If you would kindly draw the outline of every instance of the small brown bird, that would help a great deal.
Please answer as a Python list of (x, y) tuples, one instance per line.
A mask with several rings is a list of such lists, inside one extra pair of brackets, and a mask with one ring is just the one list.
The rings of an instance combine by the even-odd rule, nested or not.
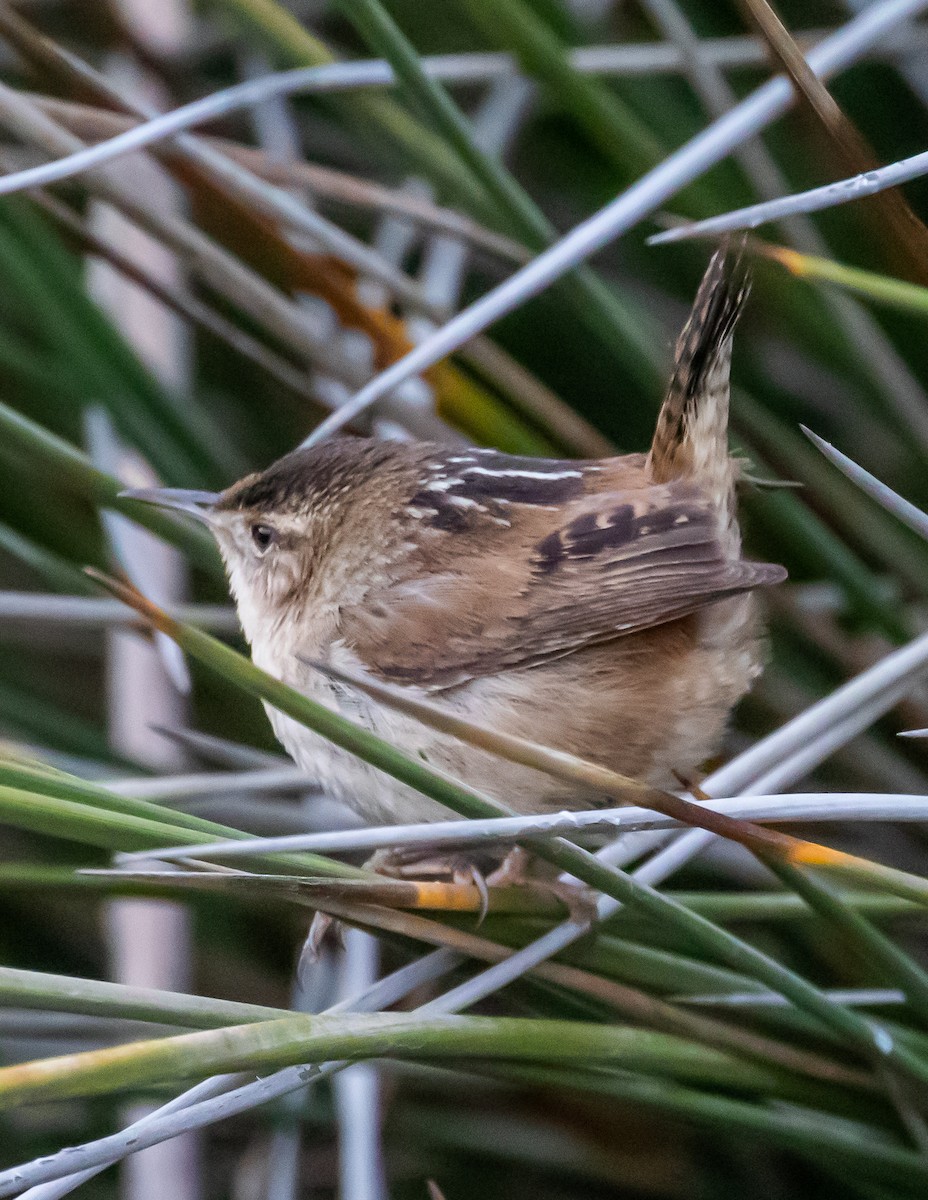
[[(738, 469), (728, 450), (729, 370), (733, 329), (747, 293), (739, 272), (720, 251), (708, 269), (676, 349), (675, 367), (650, 452), (594, 461), (546, 460), (429, 444), (345, 438), (295, 452), (217, 495), (163, 490), (132, 493), (137, 497), (195, 513), (216, 536), (255, 662), (277, 677), (520, 812), (593, 806), (604, 799), (463, 744), (324, 676), (305, 661), (316, 660), (439, 698), (443, 705), (479, 723), (566, 750), (657, 786), (673, 786), (676, 773), (688, 775), (717, 745), (731, 710), (761, 669), (760, 627), (751, 589), (784, 579), (782, 567), (742, 560), (735, 491)], [(296, 762), (371, 822), (445, 819), (448, 811), (269, 708), (275, 733)]]

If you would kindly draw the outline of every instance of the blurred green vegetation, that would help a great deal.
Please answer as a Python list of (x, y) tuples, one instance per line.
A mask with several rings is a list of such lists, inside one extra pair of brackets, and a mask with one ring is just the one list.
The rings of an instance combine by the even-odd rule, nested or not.
[[(6, 619), (3, 591), (98, 596), (83, 567), (134, 574), (101, 511), (122, 511), (181, 549), (191, 570), (182, 588), (195, 603), (221, 604), (227, 595), (210, 544), (182, 524), (116, 498), (120, 486), (147, 469), (170, 486), (219, 488), (293, 448), (318, 421), (337, 384), (344, 396), (420, 338), (423, 320), (314, 246), (312, 252), (177, 152), (159, 158), (184, 195), (173, 217), (212, 242), (212, 271), (182, 263), (164, 286), (220, 315), (299, 376), (292, 388), (228, 339), (186, 320), (175, 351), (127, 302), (121, 310), (91, 285), (88, 248), (33, 195), (0, 199), (0, 730), (8, 754), (0, 765), (0, 964), (15, 969), (105, 980), (114, 968), (105, 915), (113, 894), (161, 891), (73, 871), (108, 865), (108, 851), (187, 841), (191, 830), (269, 832), (300, 828), (312, 803), (280, 795), (124, 803), (125, 823), (109, 815), (101, 781), (171, 774), (164, 740), (118, 740), (113, 635), (94, 627)], [(593, 978), (663, 1000), (694, 992), (757, 991), (759, 977), (723, 958), (740, 938), (801, 984), (824, 988), (904, 987), (909, 1003), (871, 1008), (920, 1070), (928, 1061), (923, 1012), (924, 913), (886, 893), (846, 894), (846, 908), (817, 893), (813, 909), (729, 845), (685, 868), (670, 886), (680, 923), (633, 906), (561, 959), (586, 975), (586, 988), (528, 976), (481, 1006), (482, 1015), (522, 1017), (474, 1062), (403, 1061), (386, 1067), (384, 1143), (392, 1198), (423, 1197), (433, 1177), (447, 1198), (686, 1200), (743, 1193), (759, 1199), (916, 1196), (924, 1193), (924, 1082), (881, 1064), (868, 1091), (713, 1048), (709, 1037), (649, 1033), (654, 1059), (576, 1066), (538, 1060), (534, 1019), (576, 1021), (577, 1046), (601, 1045), (604, 1025), (628, 1025), (613, 991), (597, 996)], [(389, 57), (403, 86), (283, 102), (227, 117), (208, 132), (263, 149), (268, 177), (306, 197), (285, 171), (288, 152), (347, 174), (348, 202), (318, 194), (317, 209), (416, 277), (434, 262), (435, 235), (361, 203), (359, 180), (410, 187), (537, 252), (611, 199), (711, 121), (685, 69), (624, 77), (582, 75), (568, 64), (569, 47), (661, 42), (660, 12), (683, 14), (698, 38), (727, 39), (753, 31), (736, 3), (609, 4), (583, 0), (451, 0), (444, 5), (368, 0), (280, 8), (276, 0), (220, 0), (182, 12), (187, 32), (166, 49), (118, 2), (55, 0), (22, 7), (24, 17), (112, 81), (128, 59), (170, 108), (240, 80), (244, 73), (356, 57)], [(753, 294), (734, 346), (734, 441), (749, 463), (742, 504), (750, 553), (788, 566), (791, 582), (770, 597), (770, 661), (764, 676), (737, 714), (724, 755), (771, 731), (924, 628), (928, 547), (828, 465), (797, 430), (804, 422), (920, 507), (928, 505), (928, 356), (924, 291), (899, 288), (878, 208), (864, 201), (815, 216), (826, 265), (753, 256)], [(647, 447), (677, 334), (710, 251), (705, 243), (648, 247), (664, 216), (699, 218), (762, 199), (739, 157), (731, 157), (682, 190), (671, 205), (488, 331), (503, 360), (465, 351), (428, 375), (432, 407), (386, 406), (363, 428), (431, 437), (438, 431), (513, 450), (583, 454), (606, 439), (625, 452)], [(191, 993), (286, 1009), (307, 911), (272, 894), (227, 897), (175, 888), (193, 916)], [(884, 163), (924, 150), (928, 131), (925, 26), (835, 79), (832, 93)], [(908, 699), (805, 776), (804, 790), (926, 791), (926, 742), (895, 737), (928, 721), (923, 694)], [(0, 1112), (0, 1169), (117, 1128), (124, 1097), (112, 1095)], [(793, 1007), (706, 1009), (675, 1005), (787, 1050), (863, 1073), (874, 1064), (839, 1035), (852, 1010), (837, 1005), (834, 1028)], [(497, 129), (479, 123), (488, 91), (506, 119), (503, 88), (480, 83), (447, 89), (424, 76), (416, 55), (508, 50), (533, 83), (501, 159), (485, 152)], [(206, 1139), (204, 1198), (266, 1194), (253, 1180), (292, 1113), (282, 1104), (213, 1128)], [(220, 677), (193, 663), (190, 726), (265, 753), (277, 747), (245, 675), (227, 660)], [(761, 139), (789, 190), (800, 191), (846, 174), (826, 131), (803, 109), (774, 123)], [(4, 84), (106, 109), (99, 77), (79, 82), (65, 61), (43, 60), (27, 31), (0, 59)], [(808, 835), (914, 874), (926, 874), (923, 827), (849, 824)], [(335, 1196), (336, 1117), (327, 1084), (306, 1093), (300, 1196)], [(0, 1065), (94, 1044), (79, 1028), (26, 1037), (6, 1018), (19, 1002), (0, 977)], [(480, 248), (465, 253), (457, 287), (446, 267), (442, 302), (451, 312), (500, 283), (514, 265)], [(445, 927), (517, 947), (551, 926), (547, 917), (491, 914), (478, 930), (472, 916), (444, 918)], [(816, 2), (778, 6), (794, 33), (836, 27), (856, 5)], [(101, 238), (102, 194), (92, 176), (54, 191)], [(383, 937), (385, 971), (423, 950), (411, 927)], [(763, 62), (722, 71), (736, 97), (745, 97), (770, 74)], [(27, 161), (0, 94), (3, 169)], [(87, 418), (102, 411), (119, 450), (114, 460), (90, 444)], [(269, 308), (234, 286), (235, 270), (273, 292)], [(87, 1197), (114, 1197), (118, 1180), (111, 1170), (83, 1187)], [(160, 235), (140, 266), (150, 272), (177, 246)], [(111, 1022), (124, 1015), (114, 1000), (88, 999), (88, 1010)], [(928, 184), (904, 189), (917, 216), (928, 218)], [(696, 938), (690, 912), (711, 920), (716, 951)], [(338, 870), (305, 858), (288, 866), (308, 874)], [(57, 1012), (63, 985), (47, 982), (46, 1012)], [(760, 236), (787, 245), (790, 231), (773, 225)], [(138, 1089), (163, 1099), (181, 1090), (178, 1084)], [(241, 766), (192, 755), (186, 766)], [(171, 207), (161, 196), (141, 197), (163, 215)], [(53, 779), (23, 759), (68, 771)]]

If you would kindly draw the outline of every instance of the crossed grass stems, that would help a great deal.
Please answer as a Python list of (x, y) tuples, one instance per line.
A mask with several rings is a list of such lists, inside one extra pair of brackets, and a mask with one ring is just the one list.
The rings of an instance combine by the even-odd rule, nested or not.
[[(917, 1145), (920, 1132), (918, 1105), (909, 1098), (914, 1087), (916, 1097), (925, 1080), (927, 1056), (916, 1035), (889, 1022), (873, 1022), (828, 998), (791, 972), (652, 888), (722, 830), (749, 845), (808, 903), (852, 935), (868, 955), (904, 993), (913, 1013), (924, 1016), (925, 980), (918, 967), (827, 886), (779, 855), (790, 846), (799, 856), (799, 861), (835, 857), (805, 843), (790, 841), (742, 825), (716, 824), (711, 828), (696, 828), (669, 845), (630, 877), (620, 869), (623, 854), (631, 854), (629, 844), (596, 859), (568, 843), (549, 841), (540, 850), (576, 877), (585, 879), (604, 894), (597, 915), (601, 922), (626, 901), (679, 928), (748, 981), (760, 983), (788, 999), (818, 1025), (807, 1025), (844, 1046), (854, 1048), (864, 1066), (873, 1069), (878, 1079), (888, 1069), (893, 1085), (890, 1090)], [(471, 308), (421, 345), (418, 359), (414, 355), (360, 396), (353, 413), (396, 384), (403, 373), (410, 374), (436, 360), (477, 329), (483, 328), (509, 307), (520, 303), (610, 237), (616, 236), (661, 200), (662, 188), (669, 194), (711, 161), (731, 149), (752, 130), (748, 114), (754, 122), (770, 120), (789, 99), (768, 86), (765, 102), (742, 107), (738, 117), (716, 131), (717, 137), (706, 139), (702, 155), (679, 155), (633, 189), (608, 214), (608, 220), (590, 222), (575, 235), (563, 240), (550, 256), (543, 255), (520, 277)], [(783, 730), (754, 749), (769, 755), (768, 763), (745, 756), (706, 783), (717, 794), (734, 794), (745, 788), (762, 792), (785, 787), (896, 702), (922, 664), (923, 647), (917, 642), (880, 666), (886, 671), (861, 678), (857, 693), (838, 692), (819, 708), (815, 721)], [(173, 814), (167, 822), (163, 810), (143, 810), (130, 800), (119, 802), (79, 781), (57, 777), (53, 784), (47, 772), (34, 775), (11, 766), (7, 777), (14, 785), (3, 790), (2, 805), (13, 821), (32, 822), (31, 828), (67, 829), (94, 843), (124, 848), (133, 842), (155, 850), (169, 833), (178, 841), (182, 829), (194, 845), (202, 837), (241, 836), (211, 824)], [(97, 1165), (165, 1135), (173, 1118), (176, 1132), (232, 1111), (237, 1104), (245, 1108), (279, 1089), (278, 1094), (305, 1083), (306, 1072), (295, 1067), (247, 1089), (206, 1101), (205, 1096), (229, 1086), (229, 1079), (200, 1085), (185, 1099), (174, 1102), (175, 1112), (153, 1117), (141, 1133), (119, 1135), (104, 1149), (90, 1147), (66, 1157), (71, 1170), (82, 1163), (89, 1171), (95, 1153)], [(463, 130), (434, 87), (418, 72), (415, 58), (404, 57), (405, 48), (375, 3), (367, 3), (359, 8), (365, 14), (367, 34), (389, 49), (394, 71), (405, 71), (406, 86), (418, 89), (418, 97), (444, 124), (451, 145), (455, 138), (464, 161), (471, 154), (471, 166), (501, 204), (521, 205), (497, 167), (473, 155)], [(433, 1012), (445, 1012), (474, 1003), (533, 967), (537, 972), (548, 957), (585, 933), (588, 927), (570, 921), (434, 1002)], [(73, 483), (99, 503), (118, 507), (114, 482), (89, 466), (82, 457), (15, 414), (2, 413), (4, 425), (36, 460), (54, 461), (66, 468)], [(300, 705), (301, 697), (286, 696), (274, 682), (253, 674), (249, 664), (196, 631), (171, 623), (151, 610), (147, 611), (190, 652), (256, 693), (266, 695), (281, 707), (289, 705), (304, 719), (319, 722), (321, 716)], [(818, 1113), (813, 1137), (825, 1138), (851, 1160), (877, 1161), (900, 1181), (921, 1179), (922, 1163), (908, 1151), (864, 1136), (864, 1149), (855, 1151), (850, 1129), (828, 1124), (825, 1114)], [(880, 18), (888, 24), (921, 9), (921, 4), (876, 4), (873, 12), (850, 33), (836, 36), (815, 60), (837, 66), (859, 53), (878, 31)], [(341, 907), (341, 915), (373, 928), (392, 927), (393, 933), (424, 941), (450, 939), (449, 930), (414, 914), (359, 909), (351, 904)], [(661, 1102), (670, 1109), (707, 1119), (727, 1120), (748, 1129), (752, 1118), (745, 1105), (727, 1098), (692, 1094), (679, 1087), (672, 1097), (665, 1089)], [(453, 956), (444, 948), (381, 983), (367, 1002), (383, 1007), (399, 998), (412, 984), (448, 971)], [(601, 981), (557, 974), (558, 963), (548, 963), (548, 983), (598, 997), (614, 1010), (628, 1011), (643, 998), (604, 989)], [(486, 800), (420, 769), (416, 777), (422, 789), (470, 815), (489, 816)], [(923, 904), (923, 881), (858, 861), (850, 866), (873, 887), (888, 887)], [(582, 1079), (583, 1086), (654, 1102), (654, 1080), (590, 1073)], [(754, 1113), (755, 1127), (774, 1130), (783, 1140), (810, 1150), (810, 1139), (795, 1116), (778, 1116), (765, 1110), (759, 1125)], [(210, 546), (169, 520), (146, 514), (147, 519), (172, 539), (186, 542), (207, 566), (216, 564)], [(5, 1187), (15, 1190), (43, 1179), (61, 1178), (61, 1164), (49, 1159), (40, 1169), (21, 1168), (3, 1178)], [(35, 112), (11, 102), (5, 113), (8, 119), (15, 108), (21, 119), (19, 128), (46, 137), (46, 146), (56, 145), (55, 153), (62, 153), (65, 143), (57, 131), (35, 121)], [(506, 955), (506, 950), (484, 938), (458, 930), (458, 952), (478, 958)], [(818, 1060), (810, 1052), (790, 1060), (789, 1068), (809, 1079), (842, 1069), (841, 1065)], [(771, 1061), (784, 1052), (774, 1042), (756, 1038), (749, 1046), (742, 1035), (738, 1051), (756, 1061)], [(359, 747), (402, 777), (408, 777), (408, 764), (388, 748), (367, 743)], [(482, 1047), (495, 1046), (498, 1052), (519, 1055), (518, 1037), (509, 1030), (487, 1028), (492, 1037)], [(738, 1042), (737, 1032), (717, 1022), (700, 1028), (706, 1042)], [(526, 1080), (563, 1082), (564, 1076), (551, 1068), (522, 1067), (520, 1076)], [(654, 1023), (680, 1021), (679, 1014), (656, 1010), (652, 997), (646, 997)], [(113, 1063), (99, 1057), (83, 1065), (89, 1072), (113, 1070)], [(286, 311), (275, 301), (281, 328), (293, 337), (293, 326)], [(343, 874), (343, 868), (315, 859), (313, 869)], [(268, 11), (268, 6), (240, 4), (255, 18)], [(361, 1033), (347, 1047), (354, 1053), (365, 1053)], [(618, 314), (603, 309), (601, 296), (599, 314), (613, 321)], [(291, 870), (305, 872), (308, 862), (291, 862)], [(297, 1039), (303, 1035), (301, 1026), (287, 1026)], [(250, 292), (256, 300), (268, 298), (252, 286)], [(624, 799), (628, 800), (628, 781), (620, 781)], [(694, 818), (696, 813), (676, 809), (678, 816)], [(94, 822), (87, 821), (87, 806), (93, 806)], [(159, 1053), (170, 1056), (170, 1043), (165, 1043)], [(77, 1073), (71, 1076), (72, 1086), (81, 1086)], [(238, 876), (226, 881), (226, 886), (237, 886)], [(578, 1025), (574, 1035), (582, 1040), (583, 1028)], [(635, 1013), (640, 1019), (648, 1015), (640, 1007)], [(368, 1040), (365, 1052), (377, 1052)], [(109, 1075), (111, 1084), (125, 1077)], [(351, 738), (351, 730), (341, 729), (342, 735)], [(339, 912), (337, 904), (329, 899), (330, 907)], [(267, 1024), (262, 1035), (274, 1032)], [(548, 65), (552, 70), (556, 64), (549, 56)], [(296, 1053), (278, 1048), (273, 1053)], [(640, 840), (635, 849), (640, 854), (643, 846)], [(578, 1041), (574, 1052), (583, 1055)], [(809, 741), (810, 729), (815, 729), (815, 737)], [(178, 1111), (181, 1101), (189, 1106)], [(738, 769), (745, 773), (739, 782)], [(595, 1053), (603, 1054), (601, 1043)], [(538, 840), (531, 843), (538, 852)]]
[[(714, 837), (713, 830), (697, 827), (628, 876), (608, 861), (630, 848), (620, 842), (596, 858), (568, 843), (531, 841), (533, 850), (603, 891), (596, 917), (604, 921), (628, 901), (676, 926), (731, 969), (785, 997), (868, 1063), (876, 1073), (854, 1072), (814, 1053), (786, 1051), (782, 1044), (702, 1018), (680, 1013), (642, 993), (608, 986), (555, 963), (548, 966), (548, 979), (559, 987), (571, 987), (649, 1025), (698, 1035), (705, 1044), (737, 1048), (738, 1054), (806, 1077), (871, 1090), (885, 1071), (898, 1072), (916, 1092), (928, 1079), (928, 1059), (911, 1032), (867, 1019), (829, 999), (792, 972), (650, 887)], [(315, 1048), (349, 1047), (353, 1057), (380, 1052), (403, 1057), (403, 1020), (336, 1031), (297, 1016), (234, 1031), (237, 1044), (230, 1047), (228, 1030), (108, 1052), (92, 1052), (64, 1065), (47, 1062), (38, 1076), (28, 1064), (5, 1075), (11, 1096), (61, 1095), (159, 1078), (190, 1050), (217, 1069), (274, 1064)], [(569, 921), (513, 955), (470, 933), (449, 937), (424, 918), (314, 896), (311, 903), (363, 926), (445, 944), (444, 948), (377, 984), (366, 1001), (384, 1004), (406, 993), (408, 983), (442, 975), (461, 953), (502, 959), (497, 965), (418, 1009), (418, 1018), (460, 1010), (513, 981), (588, 932), (593, 923)], [(708, 790), (754, 776), (754, 791), (785, 783), (810, 767), (809, 734), (841, 728), (845, 735), (891, 705), (928, 658), (928, 646), (915, 644), (895, 654), (705, 782)], [(470, 816), (494, 812), (488, 801), (435, 774), (340, 719), (335, 719), (205, 634), (175, 622), (120, 584), (109, 585), (193, 656), (320, 731), (339, 736), (369, 760)], [(0, 1175), (0, 1195), (67, 1175), (76, 1187), (75, 1167), (92, 1173), (133, 1149), (288, 1092), (339, 1067), (330, 1063), (314, 1071), (310, 1062), (224, 1094), (235, 1078), (221, 1078), (202, 1084), (124, 1134)], [(919, 968), (831, 889), (789, 863), (789, 859), (828, 861), (831, 855), (797, 839), (767, 841), (745, 824), (730, 830), (818, 912), (855, 936), (905, 994), (914, 1012), (925, 1015), (928, 986)], [(504, 1022), (490, 1023), (477, 1034), (469, 1028), (434, 1027), (438, 1054), (485, 1056), (488, 1046), (532, 1059), (538, 1050)], [(872, 884), (917, 896), (922, 881), (857, 861), (851, 869)], [(582, 1027), (566, 1040), (574, 1064), (588, 1055), (600, 1065), (620, 1048), (583, 1042)], [(649, 791), (619, 777), (611, 786), (626, 799), (659, 802)], [(412, 1016), (409, 1037), (421, 1048), (433, 1027)], [(486, 749), (494, 739), (486, 731), (456, 727), (454, 732), (477, 739)], [(520, 757), (541, 766), (543, 749), (522, 746)], [(60, 791), (88, 793), (94, 789), (60, 777)], [(145, 802), (109, 799), (126, 817)], [(417, 711), (416, 716), (449, 728), (442, 712)], [(563, 756), (560, 770), (583, 771), (586, 767)], [(33, 787), (48, 782), (46, 771), (31, 772)], [(919, 1106), (906, 1098), (903, 1109), (909, 1122)], [(29, 783), (30, 770), (19, 767), (18, 783)], [(711, 1074), (711, 1063), (696, 1067), (704, 1080)], [(198, 829), (187, 828), (195, 856)], [(231, 880), (222, 874), (214, 879), (225, 887)], [(797, 772), (796, 745), (804, 745)]]

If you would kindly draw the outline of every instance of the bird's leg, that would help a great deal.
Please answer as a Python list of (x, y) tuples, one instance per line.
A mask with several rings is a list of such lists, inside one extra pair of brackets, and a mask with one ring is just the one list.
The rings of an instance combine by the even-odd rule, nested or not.
[[(437, 853), (431, 854), (421, 848), (410, 850), (392, 848), (378, 850), (363, 864), (365, 868), (392, 879), (434, 879), (458, 883), (472, 883), (479, 889), (482, 901), (480, 920), (485, 916), (488, 902), (483, 873), (475, 872), (465, 860), (458, 857), (444, 857)], [(343, 944), (343, 924), (338, 919), (320, 911), (313, 918), (301, 956), (301, 964), (317, 962), (324, 941), (327, 937)]]
[[(474, 886), (480, 895), (481, 904), (478, 915), (478, 925), (486, 917), (489, 905), (489, 895), (484, 870), (475, 862), (461, 855), (442, 855), (437, 849), (430, 853), (426, 847), (411, 849), (394, 848), (378, 850), (364, 863), (364, 867), (388, 878), (418, 880), (426, 879)], [(318, 910), (314, 916), (300, 958), (300, 972), (305, 966), (317, 961), (324, 941), (328, 937), (343, 943), (343, 926), (340, 920)]]
[(297, 977), (302, 981), (305, 971), (320, 960), (324, 943), (329, 938), (334, 946), (344, 947), (344, 926), (339, 919), (321, 911), (316, 911), (312, 920), (300, 954), (297, 969)]
[(463, 855), (451, 853), (446, 854), (420, 846), (413, 849), (396, 848), (379, 850), (364, 864), (365, 868), (387, 877), (403, 879), (420, 879), (424, 878), (446, 880), (458, 883), (469, 883), (474, 860)]
[[(430, 852), (428, 847), (418, 846), (410, 849), (396, 848), (377, 850), (363, 866), (385, 877), (418, 881), (431, 880), (472, 886), (478, 891), (481, 901), (478, 917), (478, 926), (489, 911), (490, 887), (518, 887), (555, 897), (567, 908), (570, 918), (578, 923), (587, 923), (595, 914), (594, 892), (583, 885), (561, 881), (551, 869), (522, 847), (511, 848), (500, 861), (502, 851), (483, 853), (472, 857), (461, 854), (443, 853), (437, 846)], [(316, 960), (325, 937), (341, 937), (341, 921), (318, 911), (313, 919), (301, 958), (301, 966)]]
[(586, 885), (564, 882), (554, 875), (549, 864), (542, 863), (526, 849), (517, 845), (509, 851), (498, 868), (487, 877), (486, 882), (488, 886), (524, 886), (555, 896), (567, 907), (571, 920), (577, 923), (587, 923), (595, 916), (596, 906), (594, 892)]
[(696, 801), (706, 802), (711, 799), (702, 789), (700, 785), (702, 780), (706, 776), (703, 774), (690, 772), (686, 774), (674, 769), (672, 773), (680, 785), (693, 796)]

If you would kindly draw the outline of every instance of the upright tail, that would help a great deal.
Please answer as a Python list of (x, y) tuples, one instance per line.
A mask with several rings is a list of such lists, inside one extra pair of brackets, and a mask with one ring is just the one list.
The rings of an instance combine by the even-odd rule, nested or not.
[(734, 486), (738, 471), (728, 448), (729, 379), (733, 331), (748, 294), (749, 285), (740, 254), (724, 246), (714, 254), (702, 280), (690, 316), (678, 340), (673, 374), (660, 412), (648, 460), (651, 476), (657, 483), (686, 478), (713, 497), (720, 508), (720, 532), (738, 541), (734, 512)]

